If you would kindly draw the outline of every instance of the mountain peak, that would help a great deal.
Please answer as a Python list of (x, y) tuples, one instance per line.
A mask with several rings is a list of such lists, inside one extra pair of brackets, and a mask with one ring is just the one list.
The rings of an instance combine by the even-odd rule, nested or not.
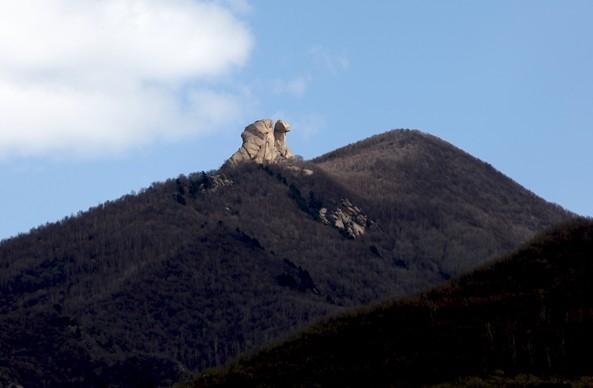
[(263, 119), (254, 122), (246, 127), (241, 135), (243, 142), (242, 146), (227, 160), (227, 164), (232, 165), (236, 165), (245, 161), (253, 161), (260, 164), (267, 163), (274, 163), (283, 160), (288, 160), (294, 158), (294, 154), (289, 149), (286, 142), (286, 134), (290, 131), (291, 125), (287, 122), (283, 120), (279, 120), (274, 123), (272, 119)]
[(227, 164), (238, 166), (213, 173), (195, 173), (152, 185), (148, 190), (99, 206), (84, 213), (0, 243), (0, 361), (0, 386), (171, 386), (190, 370), (203, 370), (223, 363), (242, 352), (255, 350), (308, 323), (348, 308), (429, 288), (515, 248), (538, 232), (573, 216), (539, 198), (482, 161), (435, 137), (412, 131), (392, 131), (336, 150), (306, 163), (295, 160), (285, 144), (289, 123), (259, 120), (244, 129), (242, 147)]

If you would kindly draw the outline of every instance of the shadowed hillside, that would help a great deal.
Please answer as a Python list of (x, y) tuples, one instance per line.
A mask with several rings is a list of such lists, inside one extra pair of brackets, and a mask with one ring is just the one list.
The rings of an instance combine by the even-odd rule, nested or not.
[(516, 242), (526, 239), (541, 228), (542, 223), (551, 225), (557, 222), (560, 209), (545, 202), (490, 166), (437, 137), (414, 130), (388, 132), (334, 151), (318, 158), (313, 161), (334, 177), (337, 181), (365, 199), (375, 218), (380, 222), (386, 233), (393, 237), (393, 247), (385, 246), (404, 260), (417, 265), (431, 266), (446, 275), (453, 275), (474, 267), (477, 258), (499, 255), (516, 247)]
[(445, 386), (560, 386), (590, 386), (593, 379), (580, 376), (593, 376), (593, 367), (589, 355), (593, 340), (593, 221), (579, 221), (556, 229), (537, 238), (511, 255), (422, 295), (376, 306), (328, 320), (305, 331), (291, 340), (233, 364), (227, 369), (207, 372), (194, 384), (198, 387), (236, 386), (423, 386), (441, 383)]
[(0, 243), (0, 370), (0, 383), (14, 382), (26, 386), (168, 385), (193, 371), (220, 364), (243, 351), (254, 350), (316, 319), (354, 306), (422, 290), (520, 244), (535, 233), (570, 218), (571, 214), (534, 196), (488, 166), (441, 141), (418, 132), (394, 131), (332, 153), (312, 162), (260, 166), (248, 163), (208, 174), (198, 173), (156, 184), (141, 193), (110, 202), (82, 214)]

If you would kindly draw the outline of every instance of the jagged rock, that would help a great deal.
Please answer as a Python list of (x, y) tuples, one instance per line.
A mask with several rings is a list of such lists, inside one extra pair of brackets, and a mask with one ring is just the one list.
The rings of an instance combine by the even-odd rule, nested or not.
[(198, 187), (198, 191), (203, 192), (207, 191), (208, 192), (214, 192), (218, 190), (223, 187), (230, 186), (234, 184), (234, 182), (224, 174), (218, 174), (212, 175), (203, 173), (200, 179)]
[(347, 198), (341, 201), (341, 206), (329, 212), (327, 208), (321, 208), (319, 211), (319, 220), (324, 224), (333, 226), (349, 238), (355, 239), (363, 235), (364, 235), (366, 229), (371, 223), (367, 215), (362, 212), (358, 207), (353, 205)]
[(283, 120), (278, 120), (274, 125), (272, 119), (263, 119), (255, 122), (247, 126), (241, 135), (243, 143), (239, 150), (228, 159), (227, 164), (233, 166), (245, 161), (253, 161), (260, 164), (267, 163), (273, 163), (294, 158), (294, 154), (289, 149), (286, 143), (286, 135), (290, 130), (290, 124)]

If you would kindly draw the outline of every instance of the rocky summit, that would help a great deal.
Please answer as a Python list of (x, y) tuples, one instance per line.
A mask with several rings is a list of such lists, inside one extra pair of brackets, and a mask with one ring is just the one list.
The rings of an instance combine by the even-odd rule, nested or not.
[(267, 163), (274, 163), (279, 161), (293, 159), (294, 155), (289, 149), (286, 143), (286, 135), (290, 130), (291, 127), (289, 123), (283, 120), (279, 120), (274, 124), (273, 120), (269, 119), (263, 119), (254, 122), (246, 127), (241, 135), (243, 142), (242, 146), (227, 161), (227, 165), (233, 166), (245, 161), (253, 161), (260, 164)]

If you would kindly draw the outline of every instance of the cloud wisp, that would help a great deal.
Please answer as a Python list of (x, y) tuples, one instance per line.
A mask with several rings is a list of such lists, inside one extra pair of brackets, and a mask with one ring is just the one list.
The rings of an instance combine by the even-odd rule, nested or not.
[(287, 80), (282, 80), (278, 79), (273, 81), (271, 89), (275, 94), (286, 95), (290, 95), (296, 97), (303, 97), (306, 92), (308, 87), (312, 80), (312, 78), (309, 74), (305, 76), (300, 76)]
[(329, 72), (333, 75), (337, 75), (349, 69), (351, 64), (349, 58), (344, 54), (338, 54), (331, 52), (327, 49), (323, 47), (317, 46), (310, 49), (309, 54), (314, 64), (324, 69)]
[(251, 33), (227, 2), (211, 2), (191, 0), (113, 0), (91, 1), (69, 0), (21, 0), (0, 2), (0, 156), (70, 153), (74, 155), (101, 154), (163, 139), (167, 140), (214, 129), (238, 114), (241, 105), (239, 93), (219, 91), (218, 82), (248, 60), (253, 43)]

